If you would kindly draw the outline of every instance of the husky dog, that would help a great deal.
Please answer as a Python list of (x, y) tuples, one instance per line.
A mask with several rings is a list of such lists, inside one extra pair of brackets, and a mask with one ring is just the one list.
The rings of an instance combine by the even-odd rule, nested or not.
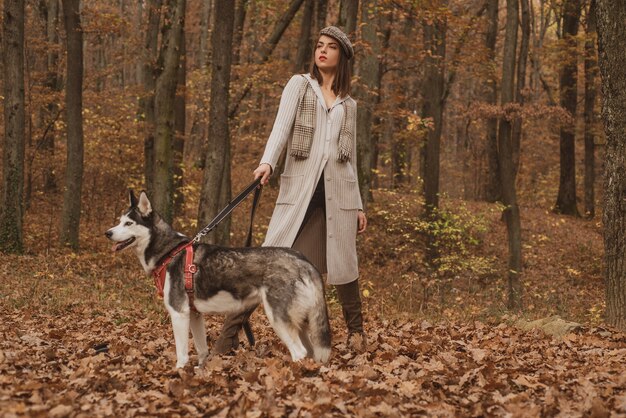
[[(208, 352), (204, 322), (201, 313), (235, 313), (242, 312), (262, 303), (268, 319), (278, 336), (288, 348), (294, 362), (308, 356), (325, 363), (330, 357), (331, 335), (324, 293), (324, 284), (320, 274), (313, 265), (297, 252), (286, 248), (228, 248), (205, 244), (193, 244), (194, 254), (193, 261), (197, 268), (193, 278), (193, 302), (196, 312), (192, 312), (184, 282), (185, 251), (174, 256), (167, 267), (163, 292), (165, 305), (170, 315), (173, 327), (177, 358), (176, 367), (183, 368), (188, 361), (188, 344), (190, 327), (192, 333), (200, 365), (207, 358)], [(130, 208), (121, 216), (119, 224), (105, 232), (106, 237), (114, 241), (113, 250), (118, 251), (133, 247), (146, 273), (151, 274), (175, 248), (191, 240), (175, 231), (154, 211), (146, 194), (142, 192), (138, 200), (130, 190)]]

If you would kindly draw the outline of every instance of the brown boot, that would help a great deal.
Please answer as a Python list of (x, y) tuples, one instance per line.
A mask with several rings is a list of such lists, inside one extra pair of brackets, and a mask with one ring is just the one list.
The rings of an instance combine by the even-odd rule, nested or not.
[(349, 334), (347, 342), (347, 347), (357, 353), (361, 354), (367, 352), (367, 341), (366, 334), (363, 332), (359, 333), (353, 333)]
[(239, 340), (238, 335), (239, 331), (242, 327), (243, 322), (249, 317), (256, 307), (256, 306), (250, 310), (239, 313), (226, 316), (222, 330), (212, 349), (212, 354), (227, 354), (238, 349), (239, 345)]
[(349, 283), (341, 285), (336, 285), (337, 294), (342, 307), (343, 314), (348, 330), (348, 339), (347, 344), (349, 348), (359, 353), (364, 353), (367, 349), (367, 340), (363, 328), (363, 321), (359, 288), (358, 279)]

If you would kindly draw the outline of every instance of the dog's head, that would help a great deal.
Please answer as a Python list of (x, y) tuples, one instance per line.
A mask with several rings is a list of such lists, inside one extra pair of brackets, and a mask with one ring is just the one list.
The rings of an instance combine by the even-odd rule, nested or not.
[(150, 238), (150, 226), (153, 222), (154, 213), (150, 202), (145, 192), (141, 192), (139, 199), (136, 198), (132, 190), (129, 190), (129, 199), (130, 207), (120, 218), (120, 223), (114, 227), (105, 232), (105, 236), (115, 242), (112, 248), (113, 251), (120, 251), (126, 248), (137, 246), (138, 241)]

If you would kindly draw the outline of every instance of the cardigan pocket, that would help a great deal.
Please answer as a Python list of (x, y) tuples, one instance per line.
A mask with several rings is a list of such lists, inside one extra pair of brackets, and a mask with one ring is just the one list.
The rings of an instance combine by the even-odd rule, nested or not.
[(359, 188), (356, 179), (338, 179), (336, 183), (337, 189), (336, 188), (337, 193), (336, 194), (338, 201), (340, 209), (347, 210), (355, 210), (359, 209), (359, 198), (358, 200)]
[(280, 187), (278, 196), (276, 202), (277, 206), (279, 204), (294, 205), (297, 201), (297, 199), (301, 191), (302, 187), (303, 175), (296, 175), (294, 176), (281, 174), (280, 179)]

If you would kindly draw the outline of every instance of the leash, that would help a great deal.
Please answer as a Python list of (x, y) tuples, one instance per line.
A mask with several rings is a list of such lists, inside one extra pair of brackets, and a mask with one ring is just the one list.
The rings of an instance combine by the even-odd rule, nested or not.
[(252, 238), (252, 222), (260, 196), (262, 190), (259, 186), (262, 178), (258, 178), (251, 183), (240, 193), (233, 199), (229, 203), (225, 208), (220, 211), (210, 223), (197, 233), (191, 242), (194, 243), (198, 243), (202, 237), (206, 235), (211, 231), (225, 218), (253, 191), (255, 192), (251, 214), (251, 220), (246, 241), (246, 247), (250, 246)]

